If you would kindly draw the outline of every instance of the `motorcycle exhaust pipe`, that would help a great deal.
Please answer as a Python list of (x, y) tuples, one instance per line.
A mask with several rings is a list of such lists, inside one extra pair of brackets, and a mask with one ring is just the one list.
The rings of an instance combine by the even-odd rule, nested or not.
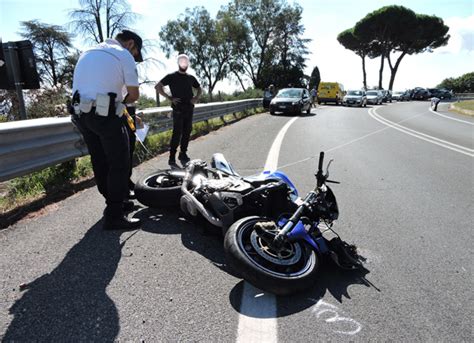
[(183, 193), (189, 198), (196, 207), (199, 212), (212, 224), (219, 227), (223, 227), (223, 223), (219, 219), (214, 217), (203, 205), (202, 203), (198, 201), (194, 195), (190, 193), (187, 187), (193, 175), (194, 169), (194, 165), (190, 165), (187, 170), (181, 189)]

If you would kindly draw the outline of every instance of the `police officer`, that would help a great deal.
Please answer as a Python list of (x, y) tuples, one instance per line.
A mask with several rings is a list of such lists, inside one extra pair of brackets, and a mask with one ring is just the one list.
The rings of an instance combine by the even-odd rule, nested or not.
[[(173, 167), (177, 165), (175, 156), (179, 145), (180, 147), (180, 153), (178, 158), (182, 164), (188, 163), (190, 159), (187, 154), (188, 145), (192, 128), (193, 113), (194, 107), (202, 93), (202, 90), (199, 83), (195, 77), (187, 73), (189, 65), (189, 57), (183, 53), (178, 56), (178, 62), (179, 70), (173, 73), (166, 75), (155, 87), (157, 92), (172, 102), (173, 114), (173, 131), (170, 146), (169, 166)], [(171, 96), (164, 92), (163, 86), (170, 86)], [(193, 88), (197, 89), (197, 93), (194, 97)]]
[[(129, 136), (121, 117), (125, 106), (138, 100), (139, 94), (139, 84), (135, 62), (144, 61), (141, 54), (142, 40), (136, 33), (124, 29), (113, 39), (108, 39), (104, 42), (82, 53), (74, 70), (73, 83), (73, 95), (74, 117), (87, 145), (91, 158), (96, 183), (99, 191), (104, 197), (106, 201), (106, 208), (104, 212), (104, 229), (112, 230), (131, 229), (140, 226), (140, 220), (126, 217), (125, 213), (133, 208), (133, 202), (126, 202), (128, 190), (128, 177), (131, 163), (130, 159)], [(122, 94), (125, 88), (127, 95)]]

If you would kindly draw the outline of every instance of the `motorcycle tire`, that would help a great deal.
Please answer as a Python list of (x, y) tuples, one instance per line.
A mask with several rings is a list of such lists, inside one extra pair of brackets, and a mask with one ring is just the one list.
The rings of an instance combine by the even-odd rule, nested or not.
[(181, 185), (184, 173), (179, 171), (168, 169), (170, 170), (162, 170), (146, 175), (139, 179), (135, 186), (135, 194), (138, 201), (144, 205), (155, 208), (172, 207), (179, 207), (180, 199), (182, 194), (181, 189)]
[(226, 262), (230, 270), (237, 272), (241, 277), (259, 289), (278, 295), (287, 295), (299, 292), (309, 288), (316, 282), (316, 275), (319, 270), (320, 256), (304, 242), (299, 241), (286, 244), (288, 249), (285, 253), (292, 252), (288, 256), (275, 258), (271, 249), (267, 246), (262, 249), (257, 245), (265, 245), (264, 241), (258, 238), (253, 228), (256, 222), (268, 220), (257, 215), (240, 219), (231, 226), (224, 237), (224, 247), (226, 258)]

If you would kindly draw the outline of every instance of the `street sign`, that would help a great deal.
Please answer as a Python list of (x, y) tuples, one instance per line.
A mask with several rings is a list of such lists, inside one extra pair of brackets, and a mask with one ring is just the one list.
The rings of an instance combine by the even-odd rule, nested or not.
[[(39, 78), (36, 67), (36, 63), (31, 41), (24, 41), (2, 43), (2, 49), (0, 49), (0, 65), (0, 89), (4, 89), (15, 90), (18, 82), (22, 89), (39, 89), (40, 87)], [(11, 58), (16, 55), (16, 57)]]

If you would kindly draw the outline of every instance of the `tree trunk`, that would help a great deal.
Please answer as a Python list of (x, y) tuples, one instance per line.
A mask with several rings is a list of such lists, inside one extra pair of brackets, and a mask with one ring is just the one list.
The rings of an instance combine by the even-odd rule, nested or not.
[(234, 72), (234, 73), (237, 78), (239, 82), (241, 87), (242, 87), (243, 92), (247, 91), (246, 90), (246, 89), (240, 76), (237, 72)]
[(363, 79), (363, 84), (364, 90), (367, 90), (367, 85), (366, 70), (365, 59), (365, 55), (363, 55), (362, 57), (361, 55), (362, 63)]
[(388, 56), (389, 65), (391, 70), (391, 74), (389, 86), (389, 90), (392, 90), (393, 88), (395, 77), (399, 67), (401, 61), (406, 54), (406, 52), (403, 52), (399, 57), (396, 62), (394, 66), (392, 67), (390, 59), (390, 56)]
[(379, 89), (383, 89), (382, 85), (383, 77), (384, 62), (385, 58), (385, 53), (382, 53), (381, 56), (381, 62), (379, 72), (379, 82), (378, 87)]

